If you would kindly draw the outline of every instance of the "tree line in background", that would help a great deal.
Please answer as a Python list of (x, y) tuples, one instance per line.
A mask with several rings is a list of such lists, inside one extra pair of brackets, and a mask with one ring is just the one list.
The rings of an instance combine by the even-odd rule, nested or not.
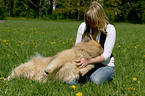
[[(22, 17), (35, 18), (52, 19), (68, 19), (79, 20), (83, 20), (84, 14), (85, 11), (87, 7), (93, 0), (0, 0), (0, 19), (4, 19), (7, 17)], [(145, 1), (143, 0), (95, 0), (97, 1), (102, 5), (108, 17), (110, 22), (124, 22), (141, 23), (145, 23)]]

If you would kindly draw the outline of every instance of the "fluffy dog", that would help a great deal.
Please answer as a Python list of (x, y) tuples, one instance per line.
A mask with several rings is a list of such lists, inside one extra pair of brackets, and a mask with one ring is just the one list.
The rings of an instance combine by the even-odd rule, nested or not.
[(76, 64), (75, 60), (78, 60), (78, 58), (83, 58), (88, 59), (96, 57), (102, 54), (103, 50), (101, 46), (97, 41), (93, 40), (91, 35), (89, 34), (85, 34), (83, 37), (83, 41), (75, 45), (70, 49), (65, 50), (59, 53), (52, 57), (46, 57), (36, 56), (41, 58), (34, 58), (29, 61), (26, 63), (22, 64), (14, 69), (10, 75), (7, 79), (10, 80), (11, 78), (15, 78), (21, 76), (25, 77), (23, 78), (28, 78), (41, 82), (45, 82), (51, 80), (57, 79), (61, 80), (65, 82), (67, 81), (71, 81), (77, 79), (81, 76), (84, 76), (87, 72), (93, 68), (94, 68), (94, 65), (92, 64), (88, 64), (86, 67), (82, 68), (78, 68), (78, 66)]

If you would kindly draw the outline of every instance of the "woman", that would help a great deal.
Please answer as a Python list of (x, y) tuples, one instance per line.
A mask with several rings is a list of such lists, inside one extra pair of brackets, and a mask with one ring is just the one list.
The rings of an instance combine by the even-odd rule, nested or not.
[[(89, 60), (85, 60), (84, 58), (79, 58), (81, 59), (76, 60), (77, 66), (80, 68), (85, 67), (87, 64), (94, 63), (97, 67), (93, 73), (91, 73), (89, 80), (94, 83), (97, 84), (102, 84), (106, 81), (110, 80), (114, 74), (115, 71), (114, 66), (114, 57), (112, 55), (112, 51), (115, 43), (116, 35), (116, 31), (113, 25), (109, 24), (108, 20), (107, 22), (107, 17), (103, 9), (103, 8), (98, 2), (94, 1), (88, 6), (88, 7), (85, 13), (85, 17), (84, 15), (85, 22), (81, 23), (78, 29), (76, 41), (76, 44), (82, 41), (82, 35), (86, 32), (88, 32), (92, 34), (93, 38), (94, 39), (98, 41), (101, 45), (103, 47), (104, 51), (102, 55), (95, 58), (93, 58)], [(70, 84), (77, 84), (78, 82), (79, 81), (75, 80), (72, 82), (67, 82)]]

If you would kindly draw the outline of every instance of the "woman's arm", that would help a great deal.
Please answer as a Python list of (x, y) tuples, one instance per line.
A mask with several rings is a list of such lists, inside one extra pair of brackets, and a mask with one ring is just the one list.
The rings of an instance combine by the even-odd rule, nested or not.
[(105, 59), (106, 61), (109, 57), (110, 58), (111, 55), (115, 44), (116, 36), (116, 31), (114, 26), (110, 24), (108, 24), (106, 31), (107, 32), (106, 35), (106, 39), (104, 45), (104, 51), (102, 55), (103, 55)]
[(82, 40), (82, 36), (84, 32), (86, 25), (84, 21), (83, 23), (81, 23), (79, 27), (77, 32), (77, 36), (75, 44), (80, 43)]
[(92, 63), (99, 63), (105, 61), (105, 59), (103, 55), (99, 56), (95, 58), (92, 58), (88, 60), (87, 60), (83, 58), (78, 59), (80, 60), (76, 60), (76, 61), (78, 68), (80, 68), (84, 67), (89, 64)]

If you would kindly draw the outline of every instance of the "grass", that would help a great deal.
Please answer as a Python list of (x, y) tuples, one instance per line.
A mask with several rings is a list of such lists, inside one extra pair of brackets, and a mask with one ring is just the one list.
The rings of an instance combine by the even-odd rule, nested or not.
[(4, 81), (2, 77), (6, 78), (9, 75), (11, 70), (22, 63), (26, 62), (28, 60), (37, 52), (45, 56), (52, 56), (56, 54), (56, 53), (65, 49), (71, 48), (75, 42), (76, 34), (78, 26), (82, 22), (76, 21), (46, 21), (40, 20), (42, 21), (34, 20), (9, 20), (0, 24), (0, 82), (0, 96), (13, 96), (17, 95), (26, 96), (36, 96), (34, 95), (43, 96), (75, 96), (79, 92), (81, 92), (83, 96), (117, 96), (115, 95), (124, 96), (144, 96), (145, 92), (145, 66), (144, 68), (145, 60), (145, 29), (144, 31), (145, 25), (138, 24), (122, 23), (116, 23), (114, 24), (116, 28), (117, 34), (116, 43), (114, 47), (113, 54), (115, 58), (115, 74), (112, 81), (106, 82), (102, 85), (96, 85), (92, 83), (88, 82), (84, 84), (78, 84), (74, 90), (71, 85), (65, 84), (58, 81), (52, 81), (49, 83), (40, 83), (26, 79), (22, 78), (18, 79), (14, 79), (10, 81)]

